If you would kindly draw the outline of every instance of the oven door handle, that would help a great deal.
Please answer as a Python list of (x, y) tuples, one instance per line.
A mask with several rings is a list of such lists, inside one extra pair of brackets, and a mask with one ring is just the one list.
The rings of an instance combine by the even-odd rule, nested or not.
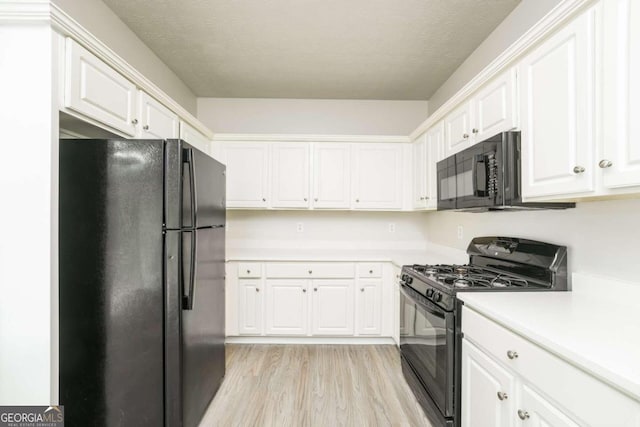
[(420, 301), (416, 300), (414, 296), (413, 296), (404, 289), (408, 286), (401, 282), (400, 285), (401, 285), (400, 290), (403, 295), (408, 299), (414, 303), (419, 307), (423, 309), (433, 315), (441, 318), (445, 318), (446, 313), (443, 309), (427, 300), (423, 297), (424, 301)]

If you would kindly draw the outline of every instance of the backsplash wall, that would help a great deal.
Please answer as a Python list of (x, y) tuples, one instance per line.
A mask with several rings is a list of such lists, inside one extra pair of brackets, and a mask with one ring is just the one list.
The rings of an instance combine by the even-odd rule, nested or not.
[[(529, 238), (567, 246), (569, 267), (570, 272), (592, 273), (637, 282), (640, 286), (640, 278), (637, 273), (640, 262), (640, 198), (627, 200), (603, 201), (578, 203), (576, 208), (559, 211), (535, 211), (479, 213), (437, 212), (425, 215), (429, 242), (458, 249), (465, 251), (470, 239), (475, 236), (494, 235)], [(463, 238), (458, 240), (457, 233), (459, 224), (463, 227)]]

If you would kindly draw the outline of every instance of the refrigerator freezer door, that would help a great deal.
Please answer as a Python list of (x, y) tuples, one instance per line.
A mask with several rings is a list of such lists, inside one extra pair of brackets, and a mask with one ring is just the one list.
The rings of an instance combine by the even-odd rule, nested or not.
[(166, 202), (166, 226), (169, 229), (202, 228), (224, 224), (225, 220), (226, 188), (225, 166), (186, 142), (179, 140), (167, 140), (167, 145)]
[(163, 181), (163, 141), (75, 140), (61, 140), (60, 145), (59, 256), (60, 404), (65, 405), (65, 417), (68, 425), (123, 426), (162, 426), (164, 422), (163, 296), (163, 235), (162, 231)]
[[(189, 269), (191, 264), (190, 243), (193, 238), (196, 242), (196, 271), (192, 297), (193, 304), (192, 309), (183, 309), (182, 314), (182, 385), (183, 421), (185, 427), (197, 426), (211, 400), (221, 384), (225, 370), (225, 349), (224, 345), (225, 317), (225, 295), (224, 288), (225, 264), (224, 259), (225, 237), (225, 229), (221, 227), (183, 232), (183, 288), (187, 288), (190, 273)], [(187, 295), (188, 289), (183, 289), (183, 293)]]

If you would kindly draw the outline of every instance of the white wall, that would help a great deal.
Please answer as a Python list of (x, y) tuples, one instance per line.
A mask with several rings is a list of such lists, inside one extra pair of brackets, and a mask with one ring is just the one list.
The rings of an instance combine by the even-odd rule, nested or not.
[[(111, 10), (101, 0), (53, 0), (53, 2), (126, 61), (192, 114), (196, 116), (196, 97), (191, 91)], [(149, 7), (154, 7), (151, 3)]]
[(432, 96), (429, 101), (431, 113), (436, 110), (509, 46), (519, 38), (532, 26), (558, 4), (562, 0), (523, 0), (503, 21), (476, 49)]
[[(243, 248), (357, 249), (390, 249), (423, 250), (426, 246), (425, 223), (426, 213), (363, 212), (345, 211), (340, 212), (322, 211), (227, 211), (227, 245), (232, 253), (234, 249)], [(300, 233), (296, 231), (296, 223), (303, 223), (304, 231)], [(389, 223), (395, 223), (395, 232), (389, 232)]]
[[(590, 202), (579, 203), (575, 209), (556, 211), (535, 211), (478, 213), (438, 212), (426, 216), (427, 231), (430, 242), (464, 250), (472, 237), (487, 235), (499, 235), (513, 237), (524, 237), (568, 246), (570, 272), (586, 272), (640, 282), (637, 271), (640, 264), (640, 199)], [(464, 237), (460, 241), (457, 237), (457, 225), (462, 225), (464, 229)]]
[(216, 133), (280, 133), (305, 134), (379, 135), (407, 135), (428, 117), (428, 101), (329, 100), (293, 99), (253, 99), (231, 98), (198, 98), (198, 119)]

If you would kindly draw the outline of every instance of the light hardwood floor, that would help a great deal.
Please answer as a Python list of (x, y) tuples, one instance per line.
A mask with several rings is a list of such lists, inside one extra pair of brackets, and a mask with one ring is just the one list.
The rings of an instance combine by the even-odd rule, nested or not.
[(394, 346), (344, 345), (234, 345), (227, 345), (227, 368), (225, 380), (204, 416), (201, 426), (279, 427), (386, 426), (431, 426), (402, 376), (399, 353)]

